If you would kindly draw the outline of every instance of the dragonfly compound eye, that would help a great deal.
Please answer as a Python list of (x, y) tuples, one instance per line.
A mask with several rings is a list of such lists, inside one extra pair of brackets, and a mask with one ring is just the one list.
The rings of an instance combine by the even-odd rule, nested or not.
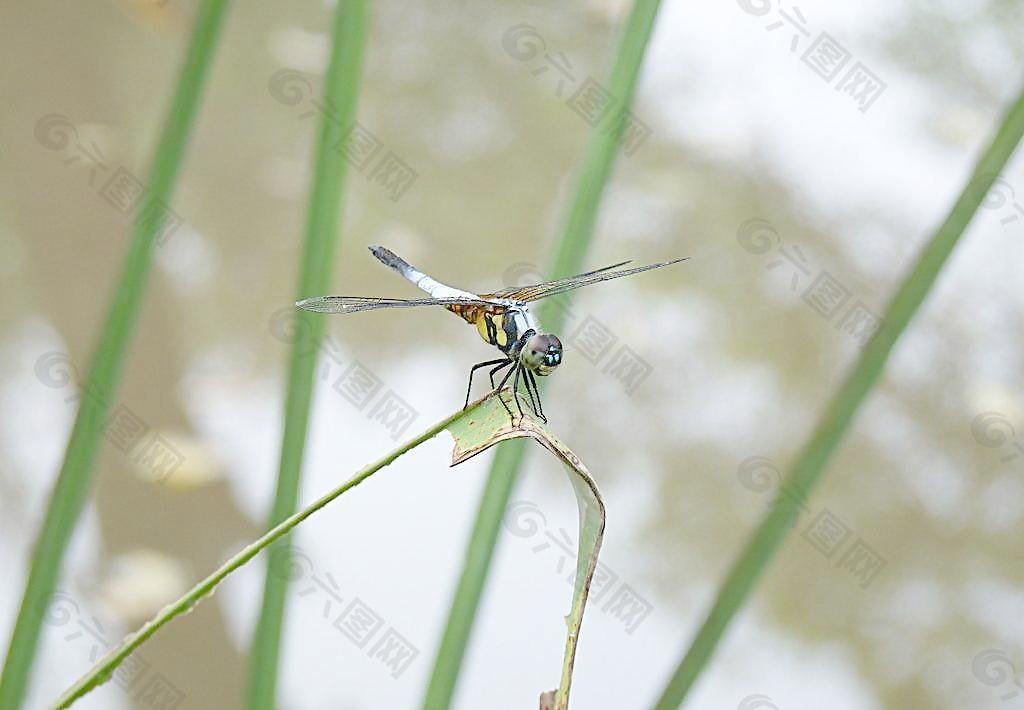
[(539, 334), (531, 337), (524, 348), (523, 359), (525, 365), (542, 376), (548, 374), (561, 363), (562, 355), (562, 344), (556, 336), (549, 334)]

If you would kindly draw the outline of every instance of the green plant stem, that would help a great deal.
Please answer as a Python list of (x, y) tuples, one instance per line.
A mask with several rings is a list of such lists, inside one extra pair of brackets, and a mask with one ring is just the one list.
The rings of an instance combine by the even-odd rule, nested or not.
[[(423, 703), (425, 710), (439, 710), (450, 707), (460, 670), (496, 545), (500, 527), (524, 458), (524, 442), (511, 442), (498, 450), (493, 461), (467, 546), (462, 572), (454, 594), (448, 618)], [(605, 133), (595, 129), (589, 136), (572, 203), (550, 272), (553, 277), (579, 272), (592, 237), (602, 194), (613, 166), (623, 125), (620, 121), (616, 129)], [(636, 0), (621, 36), (607, 89), (618, 101), (615, 109), (628, 108), (631, 104), (641, 64), (658, 12), (661, 0)], [(558, 332), (564, 323), (564, 308), (550, 301), (542, 312), (542, 321), (550, 332)]]
[[(127, 348), (139, 310), (160, 225), (156, 219), (137, 219), (133, 226), (131, 242), (123, 264), (121, 274), (97, 344), (63, 462), (35, 546), (33, 560), (0, 681), (0, 707), (9, 710), (20, 707), (24, 699), (38, 643), (43, 614), (56, 586), (63, 555), (89, 493), (93, 466), (109, 406), (118, 385)], [(202, 3), (149, 176), (148, 195), (156, 205), (169, 205), (198, 107), (202, 90), (226, 11), (227, 0), (208, 0)]]
[[(335, 111), (323, 111), (315, 152), (315, 168), (308, 212), (297, 299), (324, 294), (328, 290), (335, 251), (347, 163), (339, 146), (355, 119), (368, 15), (367, 0), (339, 0), (335, 13), (331, 55), (324, 82), (324, 102)], [(323, 340), (326, 320), (320, 315), (298, 310), (295, 317), (297, 336), (290, 351), (284, 427), (276, 491), (268, 527), (272, 527), (289, 517), (296, 507), (314, 385), (314, 375), (319, 347)], [(264, 585), (262, 606), (250, 654), (245, 706), (251, 710), (274, 708), (283, 620), (288, 580), (267, 571)], [(278, 554), (288, 557), (287, 547)]]
[(895, 344), (927, 296), (942, 268), (997, 176), (1003, 169), (1024, 134), (1024, 96), (1023, 92), (1006, 114), (998, 131), (976, 165), (970, 179), (944, 221), (924, 247), (916, 263), (889, 304), (880, 327), (869, 341), (849, 375), (828, 406), (810, 438), (781, 486), (776, 503), (755, 532), (723, 583), (706, 619), (656, 705), (659, 710), (669, 710), (679, 706), (707, 663), (731, 620), (745, 601), (795, 520), (800, 506), (820, 478), (829, 459), (841, 441), (859, 407), (877, 381)]
[[(474, 403), (466, 410), (459, 411), (438, 423), (419, 436), (402, 445), (375, 462), (363, 468), (346, 481), (301, 510), (285, 518), (258, 539), (241, 550), (175, 602), (165, 607), (139, 630), (124, 639), (120, 646), (108, 654), (61, 696), (56, 706), (64, 709), (110, 678), (117, 666), (169, 621), (189, 611), (206, 596), (213, 592), (219, 583), (231, 573), (244, 565), (261, 551), (287, 534), (303, 521), (407, 452), (433, 437), (457, 420), (467, 416), (476, 410), (486, 399)], [(287, 566), (287, 561), (282, 559), (276, 569)], [(275, 553), (280, 554), (284, 548), (279, 548)]]

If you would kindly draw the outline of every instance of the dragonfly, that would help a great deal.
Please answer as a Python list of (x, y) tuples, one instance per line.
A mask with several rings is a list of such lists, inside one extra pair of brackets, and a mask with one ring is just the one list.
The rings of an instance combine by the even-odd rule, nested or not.
[[(428, 294), (428, 298), (406, 299), (347, 296), (318, 296), (297, 301), (295, 306), (307, 311), (330, 314), (346, 314), (380, 309), (431, 306), (441, 306), (476, 327), (482, 339), (502, 352), (502, 357), (474, 364), (470, 371), (464, 408), (468, 407), (474, 376), (477, 370), (487, 367), (493, 392), (500, 392), (513, 377), (512, 392), (522, 422), (524, 415), (519, 395), (520, 381), (524, 384), (533, 413), (546, 423), (536, 378), (549, 376), (563, 362), (563, 346), (556, 334), (544, 332), (531, 309), (533, 302), (596, 283), (632, 275), (686, 261), (687, 257), (631, 268), (621, 268), (633, 262), (625, 261), (570, 277), (531, 285), (511, 287), (484, 294), (477, 294), (442, 284), (383, 246), (371, 245), (368, 250), (380, 261)], [(506, 401), (499, 396), (514, 425), (515, 417)], [(503, 378), (496, 386), (494, 376), (507, 368)]]

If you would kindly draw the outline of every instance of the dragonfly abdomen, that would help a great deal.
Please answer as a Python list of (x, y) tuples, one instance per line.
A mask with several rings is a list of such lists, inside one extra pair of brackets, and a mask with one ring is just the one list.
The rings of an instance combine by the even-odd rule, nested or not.
[(410, 264), (399, 256), (387, 249), (378, 245), (374, 245), (369, 247), (372, 254), (384, 264), (394, 270), (419, 288), (436, 298), (479, 298), (478, 296), (463, 290), (451, 287), (436, 280)]

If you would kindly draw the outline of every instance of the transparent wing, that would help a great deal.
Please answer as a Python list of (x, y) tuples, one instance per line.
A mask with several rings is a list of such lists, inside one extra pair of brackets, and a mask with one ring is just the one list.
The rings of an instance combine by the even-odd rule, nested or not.
[[(517, 294), (526, 289), (557, 283), (559, 283), (555, 281), (529, 286), (515, 286), (482, 296), (488, 298), (509, 298), (514, 300), (514, 294)], [(576, 279), (611, 270), (632, 262), (628, 260), (604, 267), (588, 272), (583, 273), (571, 278)], [(564, 281), (568, 279), (563, 279), (559, 281)]]
[(624, 262), (593, 271), (558, 280), (527, 286), (504, 289), (491, 294), (484, 294), (482, 298), (497, 298), (525, 302), (534, 301), (592, 284), (631, 275), (685, 261), (688, 257), (617, 271), (611, 270), (631, 262)]
[(491, 300), (457, 297), (410, 299), (412, 300), (382, 298), (343, 296), (323, 296), (304, 299), (295, 303), (297, 307), (308, 311), (335, 314), (342, 314), (386, 308), (400, 308), (436, 305), (440, 306), (459, 305), (484, 305), (490, 307), (502, 307), (506, 305)]

